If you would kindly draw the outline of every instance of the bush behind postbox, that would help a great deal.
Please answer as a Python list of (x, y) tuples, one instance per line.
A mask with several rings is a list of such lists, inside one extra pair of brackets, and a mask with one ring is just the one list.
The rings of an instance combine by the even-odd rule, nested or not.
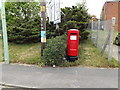
[(66, 48), (67, 35), (61, 35), (63, 36), (58, 36), (54, 38), (48, 39), (47, 42), (45, 50), (44, 48), (42, 59), (45, 64), (46, 65), (50, 66), (55, 65), (59, 66), (63, 64), (64, 64), (63, 56), (64, 58), (66, 54), (65, 50)]

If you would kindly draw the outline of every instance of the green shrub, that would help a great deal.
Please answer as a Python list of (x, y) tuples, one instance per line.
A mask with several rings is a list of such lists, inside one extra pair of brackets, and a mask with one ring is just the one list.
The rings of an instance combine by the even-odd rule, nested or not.
[(41, 23), (40, 19), (41, 21), (39, 14), (39, 3), (35, 2), (7, 2), (5, 3), (6, 17), (7, 26), (8, 38), (9, 42), (20, 43), (26, 43), (39, 42), (40, 40), (40, 25), (41, 25), (40, 21)]
[(66, 30), (66, 34), (67, 32), (67, 30), (72, 29), (78, 29), (80, 32), (81, 39), (79, 40), (83, 40), (81, 41), (86, 40), (87, 40), (89, 35), (89, 32), (87, 30), (83, 30), (87, 27), (87, 23), (81, 22), (72, 21), (68, 21), (63, 27), (65, 27), (62, 29)]
[(81, 39), (79, 40), (87, 40), (89, 36), (90, 33), (88, 31), (84, 30), (83, 32), (80, 32)]
[(77, 22), (75, 21), (70, 21), (66, 22), (66, 23), (63, 27), (64, 30), (73, 29), (78, 29)]
[(58, 36), (54, 38), (50, 39), (47, 40), (46, 48), (44, 49), (42, 58), (46, 66), (47, 65), (49, 66), (54, 65), (59, 66), (63, 64), (64, 62), (63, 57), (65, 57), (66, 42), (66, 35), (61, 35), (63, 36)]

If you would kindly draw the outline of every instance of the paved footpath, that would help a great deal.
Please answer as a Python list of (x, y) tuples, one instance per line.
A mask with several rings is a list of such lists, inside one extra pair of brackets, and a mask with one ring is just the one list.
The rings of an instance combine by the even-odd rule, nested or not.
[(113, 54), (112, 52), (113, 57), (117, 60), (119, 60), (120, 50), (120, 48), (119, 50), (120, 46), (114, 45), (113, 46)]
[(15, 65), (10, 65), (2, 64), (2, 81), (0, 81), (0, 83), (7, 85), (17, 86), (21, 87), (38, 88), (118, 88), (118, 69), (104, 69), (92, 68), (76, 67), (72, 67), (58, 68), (46, 67), (42, 68), (37, 66), (33, 66)]

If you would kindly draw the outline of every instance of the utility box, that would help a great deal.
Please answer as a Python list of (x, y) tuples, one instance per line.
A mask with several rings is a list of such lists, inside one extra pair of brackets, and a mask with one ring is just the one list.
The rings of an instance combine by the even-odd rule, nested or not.
[(67, 60), (70, 61), (74, 61), (78, 59), (78, 54), (79, 40), (79, 30), (75, 29), (70, 29), (69, 31), (68, 29), (68, 34), (67, 47)]

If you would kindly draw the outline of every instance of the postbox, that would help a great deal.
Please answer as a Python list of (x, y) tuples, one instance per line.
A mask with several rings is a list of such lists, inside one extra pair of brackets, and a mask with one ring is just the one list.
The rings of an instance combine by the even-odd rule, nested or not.
[(68, 29), (68, 34), (67, 47), (67, 60), (70, 61), (74, 61), (78, 59), (78, 53), (79, 39), (79, 30), (75, 29), (70, 29), (69, 31)]

